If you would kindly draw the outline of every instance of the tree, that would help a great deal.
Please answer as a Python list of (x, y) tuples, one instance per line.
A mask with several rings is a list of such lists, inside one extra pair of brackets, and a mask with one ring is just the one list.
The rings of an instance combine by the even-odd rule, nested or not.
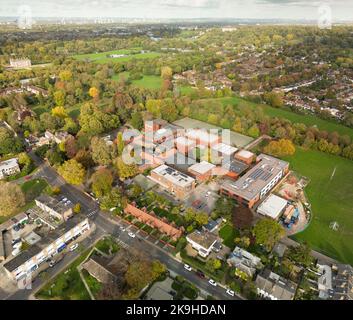
[(73, 211), (76, 215), (77, 214), (81, 212), (81, 205), (82, 204), (79, 203), (75, 204), (75, 205), (73, 209)]
[(117, 136), (117, 148), (118, 156), (121, 156), (123, 153), (125, 146), (124, 139), (123, 141), (123, 136), (122, 132), (119, 132)]
[(58, 107), (54, 107), (51, 111), (52, 115), (56, 117), (64, 118), (68, 117), (67, 113), (64, 107), (62, 106), (56, 106)]
[(57, 91), (55, 91), (54, 94), (54, 100), (56, 105), (59, 106), (64, 106), (65, 102), (65, 92), (61, 90)]
[(111, 149), (111, 147), (107, 144), (105, 140), (97, 137), (93, 137), (91, 141), (91, 152), (92, 158), (94, 162), (100, 165), (108, 165), (111, 163), (112, 159), (111, 154), (112, 154)]
[(251, 210), (246, 206), (240, 204), (239, 206), (234, 208), (232, 218), (233, 226), (237, 227), (239, 229), (243, 229), (251, 227), (253, 219), (253, 214)]
[(126, 164), (121, 157), (118, 157), (116, 161), (116, 165), (118, 172), (119, 178), (122, 180), (132, 177), (138, 174), (139, 171), (138, 170), (137, 166), (134, 164)]
[(211, 258), (207, 260), (206, 265), (206, 269), (213, 273), (217, 270), (221, 268), (222, 264), (220, 260), (219, 259)]
[(141, 130), (143, 126), (143, 118), (141, 114), (141, 112), (135, 111), (131, 116), (131, 120), (130, 122), (133, 127), (138, 130)]
[(171, 79), (173, 74), (173, 72), (171, 68), (167, 66), (161, 68), (161, 78), (165, 80), (167, 79)]
[(79, 185), (83, 183), (85, 178), (86, 172), (82, 164), (73, 159), (66, 161), (63, 165), (58, 168), (58, 173), (69, 183), (75, 185)]
[(278, 141), (271, 141), (264, 149), (264, 153), (265, 153), (278, 157), (289, 156), (294, 154), (295, 152), (295, 147), (294, 145), (290, 140), (286, 139), (281, 139)]
[(93, 174), (91, 178), (92, 182), (92, 190), (96, 197), (100, 198), (101, 197), (107, 194), (111, 191), (113, 182), (113, 177), (112, 173), (109, 169), (103, 168), (97, 171)]
[(255, 123), (253, 126), (249, 128), (248, 133), (248, 135), (254, 138), (255, 138), (259, 137), (260, 133), (260, 131), (257, 125)]
[(89, 94), (93, 99), (97, 99), (99, 95), (99, 90), (95, 87), (91, 87), (89, 90)]
[(309, 244), (305, 242), (306, 243), (302, 243), (297, 246), (291, 246), (287, 252), (287, 256), (293, 261), (306, 267), (310, 266), (314, 259), (311, 254), (311, 248)]
[(266, 248), (269, 252), (275, 244), (285, 235), (285, 231), (283, 227), (276, 221), (272, 219), (268, 218), (264, 218), (259, 221), (253, 228), (252, 233), (256, 240), (257, 244), (262, 245)]
[(0, 180), (0, 216), (6, 216), (10, 215), (15, 212), (21, 207), (25, 205), (25, 196), (20, 186), (14, 183), (8, 182), (1, 182)]
[(72, 79), (72, 75), (71, 71), (67, 70), (64, 70), (59, 73), (59, 77), (61, 81), (70, 81)]
[(2, 127), (0, 127), (0, 156), (5, 155), (11, 153), (17, 153), (23, 150), (23, 144), (19, 138), (15, 137), (13, 133), (7, 129)]
[(264, 94), (264, 100), (269, 104), (274, 107), (282, 107), (283, 105), (283, 98), (281, 94), (274, 92), (269, 92)]
[(104, 210), (109, 210), (112, 208), (116, 207), (120, 207), (121, 209), (125, 208), (126, 204), (126, 200), (122, 195), (119, 189), (115, 188), (111, 190), (101, 198), (100, 205), (101, 209)]

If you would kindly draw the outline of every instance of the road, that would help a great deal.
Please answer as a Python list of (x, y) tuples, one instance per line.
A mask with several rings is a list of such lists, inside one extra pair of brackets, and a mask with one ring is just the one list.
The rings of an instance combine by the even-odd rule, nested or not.
[[(208, 279), (202, 279), (198, 277), (194, 271), (188, 272), (184, 267), (183, 263), (178, 260), (162, 248), (155, 243), (155, 239), (147, 238), (139, 234), (136, 227), (129, 225), (120, 219), (110, 217), (109, 214), (100, 211), (98, 205), (92, 198), (76, 187), (68, 184), (59, 176), (55, 170), (43, 162), (35, 155), (31, 154), (36, 164), (40, 166), (39, 170), (33, 175), (33, 178), (45, 178), (49, 184), (60, 186), (62, 195), (63, 194), (74, 203), (81, 203), (83, 211), (95, 225), (96, 229), (88, 238), (82, 241), (82, 246), (87, 248), (93, 245), (95, 241), (104, 235), (109, 234), (115, 237), (122, 246), (126, 247), (130, 247), (139, 251), (143, 252), (152, 259), (156, 259), (164, 263), (169, 270), (174, 273), (182, 276), (189, 281), (205, 292), (220, 300), (227, 300), (231, 299), (238, 300), (243, 300), (240, 296), (231, 297), (227, 294), (225, 289), (219, 286), (214, 287), (208, 283)], [(65, 257), (52, 268), (47, 269), (48, 279), (51, 279), (61, 272), (79, 256), (79, 252), (68, 252)], [(15, 293), (7, 298), (13, 300), (24, 300), (28, 299), (47, 281), (37, 277), (33, 282), (31, 290), (19, 290)], [(138, 235), (134, 239), (128, 236), (128, 231), (132, 231)], [(124, 226), (127, 231), (122, 231), (120, 226)]]

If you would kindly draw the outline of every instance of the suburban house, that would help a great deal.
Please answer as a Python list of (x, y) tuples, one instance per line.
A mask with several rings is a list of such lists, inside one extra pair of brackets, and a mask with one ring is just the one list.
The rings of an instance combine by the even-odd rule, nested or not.
[(190, 243), (193, 248), (197, 251), (200, 256), (205, 258), (206, 257), (211, 253), (213, 247), (216, 243), (218, 239), (217, 235), (208, 231), (203, 229), (204, 230), (198, 231), (200, 230), (196, 230), (190, 234), (189, 233), (186, 237), (187, 242)]
[(332, 281), (332, 271), (331, 266), (318, 264), (318, 271), (320, 275), (318, 279), (318, 283), (319, 297), (321, 299), (326, 300), (332, 297), (333, 292)]
[(239, 270), (245, 273), (249, 276), (251, 277), (255, 274), (256, 270), (257, 267), (261, 267), (262, 266), (260, 258), (239, 247), (236, 246), (235, 248), (227, 260), (227, 263), (231, 266), (235, 267)]
[(289, 163), (285, 161), (263, 154), (262, 154), (257, 157), (257, 164), (236, 181), (225, 179), (221, 185), (221, 193), (235, 199), (239, 202), (251, 208), (270, 191), (271, 191), (286, 174), (289, 170)]
[(14, 158), (0, 162), (0, 179), (3, 179), (9, 176), (16, 174), (20, 172), (20, 169), (17, 158)]
[(257, 288), (257, 292), (261, 297), (265, 299), (276, 300), (293, 300), (296, 294), (297, 284), (288, 279), (282, 277), (268, 269), (266, 269), (263, 273), (257, 276), (255, 283)]
[(149, 177), (152, 180), (160, 185), (176, 196), (177, 198), (182, 199), (186, 197), (195, 187), (195, 179), (173, 168), (166, 165), (162, 165), (152, 170)]
[(98, 281), (103, 284), (106, 284), (113, 283), (117, 280), (117, 276), (110, 270), (109, 266), (105, 259), (103, 257), (99, 257), (95, 255), (92, 255), (84, 264), (83, 262), (82, 268), (85, 270), (93, 277)]
[(60, 199), (56, 198), (46, 195), (40, 195), (39, 197), (35, 199), (35, 202), (38, 207), (51, 216), (55, 218), (60, 221), (67, 221), (73, 214), (73, 210), (74, 204), (70, 201), (64, 198), (65, 199)]

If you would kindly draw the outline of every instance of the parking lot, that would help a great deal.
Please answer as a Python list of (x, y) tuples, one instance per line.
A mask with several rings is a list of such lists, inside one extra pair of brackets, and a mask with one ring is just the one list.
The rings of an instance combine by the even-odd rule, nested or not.
[(216, 184), (212, 182), (208, 184), (205, 183), (198, 185), (192, 193), (187, 199), (185, 205), (187, 207), (193, 207), (194, 209), (206, 212), (210, 214), (213, 210), (215, 206), (217, 199), (219, 198), (218, 191)]

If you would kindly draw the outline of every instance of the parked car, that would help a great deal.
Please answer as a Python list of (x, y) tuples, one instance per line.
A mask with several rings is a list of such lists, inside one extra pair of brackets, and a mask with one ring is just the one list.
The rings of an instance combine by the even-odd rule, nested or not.
[(235, 294), (233, 290), (227, 289), (226, 292), (227, 294), (233, 297), (234, 297)]
[(49, 263), (49, 267), (53, 267), (56, 263), (56, 261), (52, 260), (50, 260)]
[(197, 271), (196, 274), (197, 276), (203, 279), (205, 278), (205, 274), (203, 272), (199, 271)]
[(126, 231), (125, 227), (121, 226), (120, 225), (120, 229), (122, 232)]
[(211, 278), (208, 282), (210, 285), (211, 283), (211, 285), (216, 287), (217, 285), (217, 283), (212, 279)]
[(78, 247), (79, 246), (78, 243), (75, 244), (69, 247), (69, 251), (71, 252), (75, 251)]
[(184, 264), (184, 269), (186, 269), (188, 271), (192, 271), (192, 269), (188, 264)]
[(134, 238), (137, 236), (133, 233), (131, 232), (128, 233), (129, 237)]

